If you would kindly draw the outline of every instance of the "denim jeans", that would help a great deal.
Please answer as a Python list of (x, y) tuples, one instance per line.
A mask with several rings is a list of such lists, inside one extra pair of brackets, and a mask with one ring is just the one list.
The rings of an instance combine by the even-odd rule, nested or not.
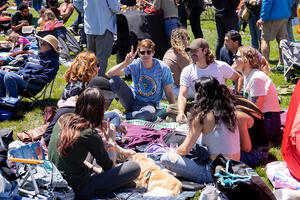
[(171, 38), (172, 29), (173, 30), (181, 26), (181, 25), (178, 18), (168, 18), (164, 20), (165, 31), (168, 39), (169, 42)]
[(268, 149), (271, 149), (268, 147), (259, 147), (255, 149), (253, 149), (249, 152), (247, 152), (241, 151), (240, 161), (244, 162), (245, 163), (251, 167), (254, 167), (261, 163), (266, 162), (268, 158), (269, 154)]
[(108, 118), (110, 119), (110, 123), (114, 125), (120, 125), (120, 117), (118, 113), (113, 111), (108, 111), (104, 113), (104, 120), (107, 120)]
[(258, 22), (259, 16), (258, 17), (254, 14), (252, 13), (249, 18), (248, 21), (249, 27), (251, 38), (251, 47), (256, 48), (254, 49), (260, 50), (261, 36), (261, 31), (256, 25), (257, 20)]
[(147, 121), (151, 121), (155, 116), (156, 109), (156, 105), (152, 102), (145, 102), (137, 100), (133, 92), (130, 88), (120, 77), (115, 76), (110, 79), (110, 84), (111, 90), (115, 93), (121, 104), (126, 110), (127, 112), (125, 115), (127, 120), (128, 119), (139, 119)]
[(289, 38), (289, 42), (290, 41), (294, 42), (295, 41), (293, 33), (293, 28), (292, 23), (290, 18), (287, 23), (287, 30)]
[(197, 163), (190, 159), (183, 156), (181, 156), (174, 162), (171, 161), (170, 158), (171, 153), (166, 153), (162, 155), (161, 160), (161, 164), (166, 168), (174, 172), (178, 175), (198, 183), (212, 183), (213, 181), (210, 171), (210, 165), (212, 161), (210, 159), (206, 164), (202, 165), (198, 165)]
[[(7, 72), (3, 70), (0, 70), (0, 97), (5, 97), (7, 92), (9, 97), (12, 97), (17, 98), (18, 96), (19, 90), (23, 90), (25, 88), (26, 84), (27, 81), (17, 74), (13, 72)], [(27, 88), (33, 90), (37, 90), (42, 88), (40, 87), (42, 86), (29, 83), (28, 84)]]

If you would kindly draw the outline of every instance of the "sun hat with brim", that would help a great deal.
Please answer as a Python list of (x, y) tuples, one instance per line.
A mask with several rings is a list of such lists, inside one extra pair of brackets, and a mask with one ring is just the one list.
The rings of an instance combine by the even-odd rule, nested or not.
[(205, 48), (209, 49), (209, 45), (207, 41), (201, 38), (196, 38), (198, 39), (193, 40), (189, 46), (184, 50), (187, 51), (198, 49), (201, 48)]
[(57, 53), (60, 53), (60, 49), (58, 45), (58, 41), (56, 37), (52, 35), (46, 35), (46, 36), (42, 38), (42, 37), (36, 35), (36, 38), (40, 40), (44, 41), (50, 44)]
[(109, 80), (103, 77), (99, 76), (100, 77), (96, 77), (92, 79), (91, 80), (88, 85), (88, 87), (95, 87), (101, 90), (101, 91), (103, 95), (106, 99), (111, 99), (115, 98), (115, 95), (111, 89), (110, 86)]

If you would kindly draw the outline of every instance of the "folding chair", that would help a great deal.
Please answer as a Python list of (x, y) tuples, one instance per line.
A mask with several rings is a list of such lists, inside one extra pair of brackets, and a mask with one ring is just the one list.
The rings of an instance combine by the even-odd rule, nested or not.
[(284, 76), (286, 81), (290, 81), (292, 78), (292, 81), (296, 81), (300, 76), (300, 42), (293, 42), (285, 40), (281, 40), (280, 43), (281, 52), (283, 60), (284, 66)]
[[(49, 86), (50, 86), (50, 91), (48, 99), (48, 103), (49, 103), (51, 96), (55, 78), (52, 81), (48, 82), (42, 81), (44, 80), (34, 79), (29, 79), (26, 84), (24, 89), (20, 92), (21, 100), (25, 97), (26, 98), (30, 99), (32, 102), (30, 106), (31, 107), (32, 107), (34, 103), (38, 101), (42, 98), (42, 101), (44, 101), (46, 97), (46, 93)], [(41, 88), (37, 90), (34, 90), (28, 89), (28, 85), (29, 83), (38, 84), (36, 85), (41, 85)]]
[(61, 199), (74, 199), (74, 193), (72, 189), (68, 185), (58, 170), (52, 162), (45, 159), (44, 151), (41, 147), (39, 142), (26, 144), (14, 149), (10, 149), (9, 152), (10, 157), (9, 161), (14, 163), (16, 169), (17, 175), (23, 177), (18, 180), (19, 189), (19, 193), (24, 196), (27, 196), (31, 198), (48, 199), (55, 199), (58, 197)]

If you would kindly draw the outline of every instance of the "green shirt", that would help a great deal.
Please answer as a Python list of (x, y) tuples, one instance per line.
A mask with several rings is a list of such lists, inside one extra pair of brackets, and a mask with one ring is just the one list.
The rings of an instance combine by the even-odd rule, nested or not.
[(71, 187), (73, 188), (75, 192), (83, 189), (83, 188), (88, 182), (90, 175), (89, 170), (83, 163), (89, 152), (95, 158), (97, 163), (102, 167), (104, 171), (111, 169), (113, 165), (113, 163), (110, 159), (107, 152), (104, 148), (104, 145), (101, 137), (96, 130), (89, 129), (81, 131), (80, 135), (77, 141), (74, 143), (73, 148), (68, 150), (68, 154), (66, 157), (62, 157), (57, 151), (57, 141), (59, 141), (59, 135), (62, 134), (57, 122), (56, 122), (48, 147), (48, 156), (49, 160), (53, 162)]

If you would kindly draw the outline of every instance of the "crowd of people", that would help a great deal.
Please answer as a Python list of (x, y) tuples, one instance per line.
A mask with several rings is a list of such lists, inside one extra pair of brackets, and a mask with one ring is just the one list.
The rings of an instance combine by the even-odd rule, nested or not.
[[(119, 0), (101, 1), (90, 0), (76, 1), (65, 0), (58, 8), (58, 1), (48, 0), (46, 8), (40, 9), (39, 31), (52, 30), (58, 20), (67, 21), (74, 9), (80, 14), (71, 28), (73, 32), (78, 32), (78, 24), (83, 23), (87, 41), (87, 49), (76, 56), (73, 62), (64, 75), (66, 85), (58, 102), (59, 109), (45, 132), (43, 137), (48, 150), (48, 157), (56, 166), (72, 188), (79, 199), (88, 199), (108, 193), (132, 182), (140, 174), (140, 167), (137, 163), (128, 161), (116, 166), (116, 158), (120, 154), (129, 159), (136, 151), (123, 148), (116, 143), (116, 138), (128, 133), (126, 127), (121, 124), (122, 118), (129, 120), (136, 119), (154, 122), (162, 98), (166, 98), (169, 104), (167, 110), (168, 118), (181, 124), (187, 123), (189, 128), (188, 133), (178, 148), (162, 155), (160, 161), (164, 167), (192, 181), (200, 183), (209, 183), (214, 182), (208, 166), (221, 153), (228, 158), (241, 161), (253, 167), (267, 160), (271, 142), (281, 136), (280, 107), (275, 86), (269, 75), (269, 42), (276, 38), (278, 42), (283, 39), (288, 39), (287, 23), (290, 16), (293, 3), (299, 0), (274, 0), (272, 4), (267, 0), (243, 0), (244, 5), (251, 7), (251, 15), (248, 22), (251, 34), (251, 47), (242, 45), (242, 38), (239, 32), (237, 9), (240, 0), (212, 0), (212, 5), (216, 8), (215, 19), (217, 32), (215, 54), (211, 51), (208, 43), (203, 37), (200, 22), (200, 16), (204, 9), (204, 0), (191, 1), (157, 0), (147, 2), (155, 9), (163, 9), (163, 16), (165, 32), (172, 46), (165, 53), (162, 60), (155, 58), (155, 43), (150, 39), (142, 39), (134, 49), (133, 45), (123, 61), (107, 70), (108, 60), (112, 51), (114, 37), (117, 33), (116, 15), (120, 10)], [(40, 85), (28, 83), (28, 79), (42, 79), (48, 82), (54, 78), (59, 68), (59, 54), (58, 39), (51, 35), (37, 38), (39, 42), (39, 54), (27, 57), (17, 72), (0, 71), (0, 97), (16, 97), (26, 87), (30, 89), (40, 89)], [(7, 39), (11, 44), (11, 51), (18, 45), (23, 50), (29, 42), (22, 34), (22, 27), (33, 24), (33, 18), (26, 4), (21, 3), (11, 19), (11, 29), (15, 32)], [(196, 147), (201, 149), (201, 158), (196, 161), (185, 157)], [(116, 98), (126, 111), (124, 115), (118, 110), (113, 110), (111, 103)], [(186, 28), (186, 12), (188, 12), (194, 40), (190, 42), (189, 34)], [(132, 84), (128, 85), (121, 77), (131, 75)], [(226, 86), (226, 79), (233, 80), (233, 88)], [(280, 55), (278, 65), (282, 65), (282, 59)]]

